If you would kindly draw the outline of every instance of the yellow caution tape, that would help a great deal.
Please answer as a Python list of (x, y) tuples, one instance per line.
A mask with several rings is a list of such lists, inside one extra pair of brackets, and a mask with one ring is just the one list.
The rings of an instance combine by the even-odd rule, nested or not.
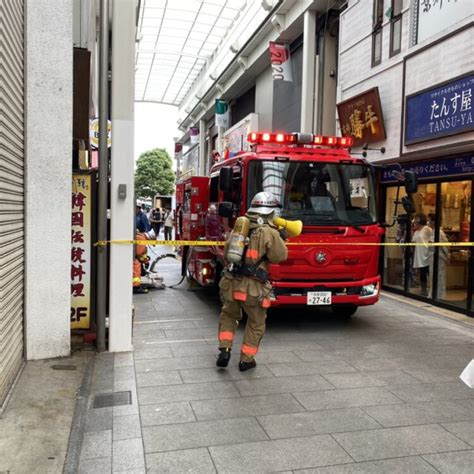
[[(319, 242), (285, 242), (289, 246), (368, 246), (413, 247), (421, 246), (424, 247), (474, 247), (474, 242), (442, 242), (420, 243), (410, 242), (406, 243), (384, 242), (329, 242), (321, 241)], [(98, 241), (93, 246), (106, 246), (111, 244), (134, 245), (149, 245), (154, 246), (158, 245), (171, 246), (201, 246), (205, 247), (220, 246), (224, 246), (226, 241), (211, 241), (199, 240), (195, 241), (181, 240), (111, 240), (109, 241)]]

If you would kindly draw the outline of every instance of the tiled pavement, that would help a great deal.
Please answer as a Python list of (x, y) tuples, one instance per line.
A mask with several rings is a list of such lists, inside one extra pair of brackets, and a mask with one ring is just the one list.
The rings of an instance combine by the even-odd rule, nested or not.
[[(131, 390), (132, 405), (89, 410), (79, 472), (135, 472), (254, 473), (267, 472), (344, 473), (425, 472), (474, 473), (474, 390), (468, 388), (457, 378), (474, 354), (474, 330), (386, 297), (376, 306), (362, 309), (350, 320), (341, 320), (328, 313), (303, 310), (283, 310), (270, 315), (256, 370), (247, 374), (237, 371), (238, 349), (226, 371), (215, 368), (217, 322), (219, 306), (216, 296), (203, 291), (187, 291), (184, 285), (175, 289), (159, 290), (135, 297), (134, 353), (98, 356), (92, 387), (94, 393)], [(162, 263), (161, 272), (169, 284), (177, 281), (174, 264)]]

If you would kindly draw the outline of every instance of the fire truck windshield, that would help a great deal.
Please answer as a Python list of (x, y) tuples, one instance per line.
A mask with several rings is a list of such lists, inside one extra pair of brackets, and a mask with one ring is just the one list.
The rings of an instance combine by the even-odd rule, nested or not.
[(254, 195), (261, 191), (269, 191), (278, 197), (282, 205), (281, 216), (289, 220), (297, 219), (302, 220), (304, 225), (310, 226), (325, 225), (349, 225), (356, 226), (372, 224), (376, 222), (376, 207), (374, 185), (371, 171), (368, 166), (361, 164), (296, 161), (283, 161), (275, 160), (269, 161), (258, 160), (250, 162), (248, 170), (248, 191), (247, 202), (250, 202)]

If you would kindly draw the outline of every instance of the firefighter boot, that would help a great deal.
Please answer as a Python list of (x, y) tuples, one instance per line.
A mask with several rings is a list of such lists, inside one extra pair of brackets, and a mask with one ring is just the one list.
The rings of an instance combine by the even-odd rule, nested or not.
[(255, 368), (257, 364), (255, 360), (253, 360), (249, 362), (241, 361), (239, 363), (239, 371), (243, 371), (242, 372)]
[(220, 352), (216, 362), (216, 366), (224, 368), (225, 367), (227, 367), (231, 356), (231, 349), (227, 348), (220, 348), (219, 350)]

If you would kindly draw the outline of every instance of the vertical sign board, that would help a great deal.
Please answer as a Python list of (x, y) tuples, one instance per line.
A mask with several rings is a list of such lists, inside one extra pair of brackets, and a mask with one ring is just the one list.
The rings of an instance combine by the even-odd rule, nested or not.
[(453, 25), (474, 14), (474, 4), (473, 0), (417, 0), (418, 4), (417, 39), (418, 43), (447, 29)]
[(406, 97), (405, 145), (426, 141), (446, 136), (470, 131), (474, 129), (472, 102), (472, 95), (474, 88), (474, 73), (465, 76)]
[(340, 127), (344, 136), (351, 136), (354, 140), (354, 146), (359, 146), (365, 143), (377, 142), (385, 139), (386, 137), (382, 111), (379, 95), (378, 86), (363, 93), (337, 104), (337, 109), (340, 123)]
[(91, 188), (91, 176), (83, 174), (74, 174), (72, 184), (72, 210), (71, 221), (72, 225), (71, 238), (71, 329), (90, 329), (91, 307), (91, 203), (92, 192)]

